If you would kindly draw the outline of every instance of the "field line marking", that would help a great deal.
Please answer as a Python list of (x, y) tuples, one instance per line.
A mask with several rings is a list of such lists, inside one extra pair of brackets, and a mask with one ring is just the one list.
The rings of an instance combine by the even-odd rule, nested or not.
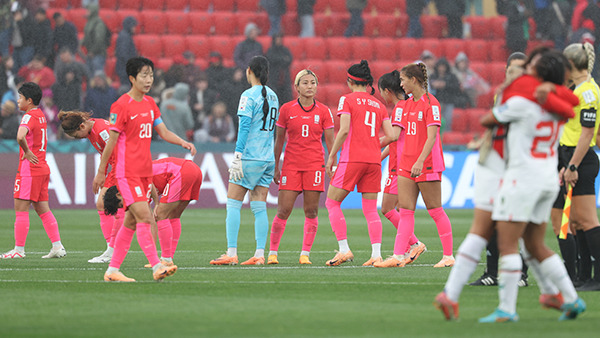
[[(274, 284), (305, 284), (332, 285), (331, 281), (277, 281), (273, 280), (255, 281), (239, 281), (205, 280), (177, 281), (170, 280), (165, 283), (172, 284)], [(92, 284), (98, 284), (103, 283), (108, 284), (111, 282), (106, 282), (102, 280), (29, 280), (7, 279), (0, 279), (0, 282), (5, 283), (69, 283)], [(445, 283), (415, 282), (387, 282), (375, 281), (371, 282), (365, 281), (336, 281), (335, 284), (352, 285), (442, 285)], [(158, 283), (155, 281), (137, 281), (130, 284), (142, 283)], [(115, 283), (118, 284), (129, 284), (131, 283)]]

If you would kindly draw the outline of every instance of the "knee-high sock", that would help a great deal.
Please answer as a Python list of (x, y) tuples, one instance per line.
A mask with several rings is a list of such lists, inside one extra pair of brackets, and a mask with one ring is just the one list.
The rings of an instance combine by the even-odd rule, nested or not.
[(500, 269), (499, 270), (498, 290), (499, 298), (499, 309), (512, 314), (516, 312), (516, 307), (518, 292), (518, 283), (521, 276), (522, 260), (519, 254), (508, 254), (500, 257), (499, 264)]
[(240, 224), (242, 201), (240, 201), (228, 198), (227, 202), (227, 206), (226, 213), (227, 211), (226, 222), (226, 226), (227, 244), (228, 248), (237, 248), (237, 242)]
[(414, 210), (402, 209), (402, 207), (399, 211), (400, 216), (400, 220), (395, 241), (394, 250), (394, 255), (400, 255), (404, 254), (406, 249), (408, 245), (409, 239), (414, 232)]
[(268, 216), (266, 206), (266, 202), (258, 201), (253, 201), (249, 203), (255, 218), (255, 230), (256, 248), (264, 250), (265, 248), (269, 230)]
[(15, 246), (24, 247), (26, 242), (27, 237), (30, 225), (29, 216), (29, 211), (23, 212), (15, 212), (16, 216), (14, 226)]
[(114, 248), (115, 242), (116, 237), (123, 224), (125, 216), (125, 211), (123, 208), (119, 208), (116, 215), (114, 218), (114, 222), (112, 226), (111, 237), (109, 245), (109, 247)]
[(318, 227), (318, 218), (305, 218), (304, 229), (304, 234), (303, 238), (302, 251), (306, 251), (310, 252), (315, 239)]
[(556, 295), (559, 291), (549, 278), (546, 277), (542, 271), (540, 266), (540, 262), (536, 259), (527, 251), (525, 246), (523, 244), (521, 247), (521, 254), (523, 259), (529, 266), (533, 275), (537, 282), (537, 284), (541, 294)]
[(107, 243), (110, 243), (113, 224), (114, 222), (114, 216), (110, 215), (106, 215), (104, 211), (102, 210), (103, 211), (98, 211), (98, 213), (100, 220), (100, 225), (102, 233)]
[[(600, 226), (597, 226), (585, 232), (589, 250), (591, 255), (594, 259), (594, 266), (600, 263)], [(599, 280), (597, 275), (594, 275), (595, 280)], [(597, 272), (597, 269), (594, 270)]]
[(540, 263), (540, 270), (543, 276), (542, 278), (547, 278), (561, 291), (565, 303), (573, 303), (578, 297), (571, 280), (560, 258), (557, 254), (554, 254)]
[(279, 217), (275, 216), (272, 223), (270, 235), (270, 251), (278, 251), (279, 245), (280, 245), (280, 241), (285, 230), (287, 220), (280, 219)]
[(156, 248), (155, 243), (152, 237), (151, 230), (151, 225), (147, 223), (137, 223), (136, 225), (137, 239), (140, 246), (151, 266), (154, 267), (155, 265), (160, 263)]
[(572, 281), (576, 279), (576, 265), (577, 249), (576, 245), (575, 238), (572, 234), (567, 234), (567, 239), (561, 239), (557, 237), (560, 250), (564, 263), (566, 269)]
[(478, 235), (469, 233), (458, 249), (458, 253), (453, 267), (452, 268), (447, 281), (445, 285), (444, 290), (450, 300), (457, 302), (464, 286), (472, 274), (475, 270), (480, 259), (482, 250), (486, 247), (487, 241), (482, 237)]
[(362, 201), (362, 210), (365, 217), (367, 221), (368, 230), (371, 244), (381, 243), (382, 237), (382, 223), (379, 214), (377, 210), (377, 200), (371, 200), (363, 198)]
[(591, 279), (592, 265), (591, 258), (591, 254), (588, 246), (588, 242), (586, 232), (582, 230), (577, 230), (576, 242), (577, 244), (579, 261), (578, 266), (578, 279), (582, 281), (586, 281)]
[(60, 236), (57, 222), (52, 212), (48, 211), (40, 216), (44, 228), (46, 232), (52, 243), (59, 242), (60, 240)]
[(498, 277), (498, 272), (499, 252), (497, 244), (497, 233), (494, 229), (493, 235), (488, 242), (486, 249), (487, 249), (486, 256), (486, 272), (494, 277)]
[(392, 209), (385, 214), (384, 215), (392, 224), (397, 230), (398, 228), (398, 224), (400, 219), (400, 215), (398, 211), (396, 209)]
[(109, 266), (114, 268), (119, 269), (124, 259), (127, 254), (131, 244), (135, 230), (123, 226), (117, 234), (114, 245), (114, 251)]
[(453, 251), (453, 241), (451, 224), (449, 219), (442, 207), (428, 210), (429, 213), (436, 225), (443, 249), (443, 255), (452, 255)]
[(179, 218), (170, 219), (170, 220), (172, 231), (172, 235), (171, 252), (172, 256), (170, 257), (173, 257), (176, 251), (181, 234), (181, 222)]
[(341, 209), (341, 202), (340, 202), (327, 198), (326, 200), (326, 204), (332, 229), (338, 241), (345, 240), (347, 239), (347, 227), (345, 219)]
[(173, 239), (173, 232), (170, 219), (164, 219), (157, 222), (157, 226), (159, 241), (161, 248), (161, 257), (166, 258), (172, 258), (172, 251), (171, 247)]

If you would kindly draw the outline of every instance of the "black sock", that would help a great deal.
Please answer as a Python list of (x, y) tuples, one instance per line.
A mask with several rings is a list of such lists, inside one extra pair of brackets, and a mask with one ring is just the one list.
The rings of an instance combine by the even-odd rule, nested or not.
[(498, 268), (499, 252), (497, 244), (497, 233), (495, 230), (487, 245), (487, 257), (486, 261), (487, 269), (486, 268), (487, 273), (495, 277), (499, 276), (498, 275)]
[(591, 258), (590, 252), (588, 246), (587, 235), (585, 231), (581, 230), (577, 230), (577, 235), (576, 237), (578, 249), (579, 263), (578, 272), (577, 276), (580, 281), (586, 281), (591, 279), (591, 271), (592, 267)]
[(575, 238), (572, 234), (567, 234), (567, 239), (561, 239), (557, 237), (560, 250), (566, 269), (571, 279), (571, 280), (575, 280), (577, 276), (576, 271), (576, 266), (577, 248)]
[[(589, 250), (596, 263), (600, 262), (600, 225), (585, 232), (587, 238), (587, 242)], [(597, 274), (596, 272), (595, 276), (596, 278)], [(597, 272), (597, 269), (594, 270)]]
[(522, 275), (526, 280), (528, 277), (528, 265), (527, 265), (525, 260), (521, 255), (522, 261)]

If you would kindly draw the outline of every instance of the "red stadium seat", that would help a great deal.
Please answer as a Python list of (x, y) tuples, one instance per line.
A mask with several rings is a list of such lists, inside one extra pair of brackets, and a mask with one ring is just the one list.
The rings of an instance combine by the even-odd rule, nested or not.
[(83, 32), (85, 25), (87, 22), (87, 10), (82, 8), (78, 8), (76, 9), (72, 9), (68, 11), (68, 17), (65, 13), (65, 18), (66, 18), (74, 24), (77, 29), (78, 32)]
[(172, 65), (174, 62), (172, 58), (161, 58), (155, 63), (155, 67), (158, 69), (160, 69), (166, 72)]
[(224, 59), (232, 59), (235, 48), (238, 43), (245, 38), (241, 36), (236, 37), (224, 36), (212, 36), (208, 38), (212, 51), (216, 51), (220, 52)]
[(369, 62), (369, 66), (371, 71), (371, 73), (374, 79), (374, 83), (373, 86), (377, 88), (377, 82), (381, 76), (394, 70), (398, 68), (398, 67), (395, 62), (391, 61), (377, 61), (373, 62)]
[(146, 34), (164, 34), (166, 31), (166, 19), (165, 15), (163, 11), (153, 10), (146, 10), (140, 12), (141, 16), (141, 21), (142, 31)]
[(119, 7), (118, 5), (119, 10), (123, 9), (127, 9), (140, 10), (141, 8), (142, 0), (119, 0)]
[(396, 27), (396, 36), (407, 36), (407, 35), (409, 28), (409, 19), (407, 15), (403, 14), (399, 16), (398, 16), (396, 20), (397, 20)]
[[(488, 61), (489, 57), (489, 51), (488, 40), (477, 39), (475, 40), (466, 40), (465, 50), (469, 60), (476, 62), (483, 62)], [(495, 41), (491, 43), (496, 43)]]
[[(248, 23), (255, 23), (259, 28), (262, 34), (266, 34), (269, 29), (269, 22), (268, 17), (266, 12), (236, 12), (237, 30), (242, 36)], [(289, 33), (288, 35), (284, 25), (284, 32), (286, 36), (291, 36)]]
[(266, 55), (266, 51), (271, 47), (273, 38), (267, 35), (264, 35), (262, 36), (257, 37), (256, 41), (260, 43), (261, 44), (263, 48), (263, 51)]
[[(99, 1), (99, 5), (100, 9), (105, 9), (114, 11), (115, 10), (117, 6), (118, 0), (101, 0), (103, 1)], [(56, 0), (54, 3), (56, 4)], [(73, 1), (70, 2), (73, 3)]]
[(452, 145), (465, 145), (472, 139), (472, 135), (470, 133), (466, 133), (454, 131), (446, 131), (442, 133), (442, 140), (443, 144)]
[(67, 9), (68, 6), (69, 8), (69, 0), (54, 0), (50, 2), (49, 5), (51, 8), (62, 9)]
[[(442, 43), (440, 39), (436, 39), (429, 38), (425, 39), (421, 39), (421, 44), (422, 51), (427, 50), (431, 52), (438, 58), (444, 55), (444, 51)], [(422, 53), (419, 53), (419, 57), (420, 55)], [(404, 58), (404, 56), (401, 57)]]
[(400, 45), (399, 41), (391, 38), (378, 38), (373, 40), (373, 49), (375, 52), (375, 57), (377, 60), (396, 61), (398, 57), (398, 46)]
[(111, 43), (107, 49), (107, 54), (110, 58), (110, 56), (114, 56), (114, 54), (116, 46), (116, 41), (118, 37), (118, 34), (112, 34), (111, 41)]
[(509, 54), (507, 48), (506, 50), (504, 40), (500, 41), (490, 41), (488, 44), (489, 55), (490, 61), (497, 62), (506, 62), (507, 59)]
[[(470, 68), (476, 73), (482, 75), (482, 76), (485, 80), (485, 75), (483, 75), (487, 72), (489, 64), (488, 62), (470, 62)], [(453, 59), (451, 63), (454, 64)]]
[(235, 14), (231, 12), (216, 12), (212, 13), (213, 19), (214, 35), (228, 35), (232, 36), (238, 34)]
[[(493, 88), (503, 83), (505, 78), (505, 74), (506, 62), (493, 62), (488, 65), (487, 73), (488, 75), (489, 82)], [(484, 74), (479, 74), (482, 76)]]
[[(237, 11), (257, 11), (259, 8), (259, 0), (237, 0), (236, 5)], [(287, 10), (289, 11), (289, 7)]]
[(420, 19), (423, 29), (423, 38), (436, 38), (438, 39), (443, 37), (445, 32), (447, 32), (447, 21), (445, 16), (433, 15), (423, 15)]
[(191, 51), (196, 55), (196, 59), (204, 59), (208, 58), (210, 53), (212, 50), (208, 38), (204, 35), (189, 35), (185, 37), (187, 49)]
[[(235, 6), (235, 0), (219, 0), (215, 1), (212, 1), (214, 11), (227, 11), (231, 12), (234, 10)], [(193, 2), (193, 1), (194, 0), (190, 1)]]
[(465, 52), (466, 46), (466, 41), (462, 39), (445, 39), (443, 40), (442, 40), (444, 55), (448, 60), (454, 60), (458, 53), (463, 52)]
[(330, 24), (331, 32), (330, 31), (331, 36), (343, 36), (348, 26), (349, 21), (350, 17), (349, 13), (345, 12), (343, 13), (335, 13), (335, 15), (332, 15), (329, 24)]
[[(339, 12), (343, 13), (347, 12), (346, 4), (346, 0), (328, 0), (324, 2), (327, 2), (329, 7), (332, 12)], [(320, 1), (325, 1), (323, 0), (317, 0), (317, 2)]]
[(289, 49), (292, 54), (294, 60), (304, 59), (306, 57), (305, 54), (305, 44), (304, 46), (305, 39), (294, 36), (285, 36), (283, 40), (284, 45)]
[(372, 41), (373, 39), (365, 37), (356, 37), (354, 38), (350, 38), (352, 54), (352, 59), (357, 60), (365, 59), (368, 60), (372, 60), (374, 56), (374, 47)]
[(376, 37), (380, 36), (380, 31), (379, 18), (376, 16), (374, 16), (369, 15), (364, 18), (364, 36), (371, 37)]
[(302, 69), (309, 69), (314, 72), (317, 76), (319, 83), (323, 82), (323, 83), (327, 82), (328, 74), (328, 69), (326, 64), (323, 60), (315, 59), (309, 59), (303, 60), (298, 62), (302, 65)]
[(115, 10), (100, 9), (99, 14), (101, 18), (105, 23), (111, 32), (116, 33), (120, 32), (122, 29), (122, 21), (120, 21), (120, 17), (118, 15)]
[(325, 62), (325, 66), (328, 74), (326, 82), (332, 84), (346, 84), (347, 78), (347, 70), (353, 63), (348, 61), (338, 60), (331, 60)]
[(316, 0), (315, 3), (315, 4), (313, 9), (315, 14), (325, 12), (325, 11), (329, 5), (329, 4), (328, 0)]
[(486, 128), (481, 125), (480, 121), (481, 117), (487, 114), (488, 110), (486, 109), (473, 108), (466, 111), (468, 115), (469, 127), (468, 131), (470, 132), (479, 134), (485, 131)]
[(188, 13), (181, 11), (166, 11), (167, 27), (167, 31), (171, 34), (177, 34), (184, 35), (189, 33), (190, 27), (190, 22)]
[(507, 22), (506, 16), (495, 16), (497, 17), (488, 18), (492, 22), (488, 22), (489, 27), (491, 26), (492, 29), (493, 35), (492, 39), (496, 40), (500, 40), (504, 41), (505, 37), (505, 26)]
[(403, 60), (410, 60), (410, 62), (417, 60), (420, 56), (424, 48), (422, 44), (422, 40), (413, 38), (402, 38), (400, 39), (394, 40), (397, 45), (398, 57)]
[(116, 58), (114, 57), (109, 57), (106, 59), (105, 68), (105, 73), (108, 77), (112, 79), (116, 78), (115, 74)]
[(445, 130), (450, 131), (450, 130), (458, 132), (466, 132), (469, 130), (471, 121), (470, 120), (470, 115), (468, 114), (468, 110), (457, 108), (453, 110), (452, 118), (453, 122), (452, 121), (452, 126), (446, 126)]
[(327, 95), (327, 99), (322, 98), (317, 94), (319, 100), (323, 102), (328, 105), (334, 115), (334, 119), (336, 118), (337, 114), (338, 103), (341, 96), (350, 93), (349, 87), (345, 84), (328, 84), (326, 91)]
[(329, 37), (326, 41), (329, 57), (330, 60), (352, 60), (351, 40), (345, 37)]
[(327, 49), (326, 40), (321, 37), (315, 37), (311, 38), (304, 38), (305, 52), (305, 57), (309, 59), (316, 59), (325, 60), (327, 56)]
[(141, 7), (144, 11), (147, 10), (164, 10), (165, 4), (165, 0), (142, 0), (142, 7)]
[(160, 36), (156, 35), (135, 35), (134, 38), (134, 42), (141, 56), (143, 56), (152, 59), (157, 59), (162, 57), (162, 49), (163, 51), (162, 42)]
[(315, 28), (315, 35), (318, 36), (323, 37), (327, 37), (332, 35), (332, 30), (330, 26), (331, 16), (328, 16), (323, 14), (317, 13), (315, 10), (315, 15), (313, 15), (314, 24)]
[[(282, 29), (286, 36), (296, 36), (300, 34), (300, 30), (301, 28), (297, 18), (297, 16), (295, 12), (290, 12), (288, 11), (282, 18)], [(267, 31), (263, 31), (263, 33), (267, 33)]]
[(296, 74), (300, 71), (305, 68), (304, 66), (304, 62), (302, 61), (293, 61), (291, 65), (290, 66), (290, 82), (291, 80), (292, 84), (295, 79)]
[(189, 15), (190, 26), (191, 30), (191, 34), (201, 34), (208, 35), (212, 33), (212, 26), (213, 24), (212, 17), (209, 13), (203, 12), (190, 12)]
[[(212, 0), (190, 0), (189, 3), (190, 8), (190, 12), (199, 11), (207, 11), (210, 5), (211, 1)], [(169, 2), (171, 1), (166, 1)]]
[(396, 0), (392, 1), (386, 0), (370, 0), (367, 6), (367, 10), (371, 11), (374, 7), (378, 14), (383, 13), (388, 13), (392, 14), (401, 13), (406, 13), (406, 0)]
[(487, 94), (479, 95), (477, 98), (477, 108), (488, 109), (492, 107), (494, 102), (494, 91), (492, 90)]
[(173, 57), (176, 55), (182, 55), (188, 48), (185, 39), (183, 35), (179, 35), (162, 35), (161, 37), (163, 50), (163, 54), (167, 57)]
[[(169, 11), (178, 10), (184, 10), (190, 4), (190, 0), (169, 0), (165, 1), (165, 10)], [(193, 2), (202, 2), (198, 0), (197, 0), (193, 0)]]
[(286, 5), (287, 11), (292, 12), (296, 12), (297, 10), (297, 0), (286, 0)]
[(489, 39), (493, 37), (493, 30), (491, 26), (491, 22), (488, 18), (481, 16), (468, 16), (463, 18), (464, 24), (470, 24), (471, 38), (476, 39)]
[(82, 5), (82, 0), (72, 0), (68, 1), (70, 2), (70, 7), (73, 8), (80, 8), (84, 7)]

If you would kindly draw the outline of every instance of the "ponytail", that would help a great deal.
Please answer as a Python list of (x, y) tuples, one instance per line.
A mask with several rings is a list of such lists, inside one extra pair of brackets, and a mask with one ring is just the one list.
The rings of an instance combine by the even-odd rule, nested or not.
[(375, 93), (375, 89), (373, 87), (373, 78), (367, 60), (361, 60), (360, 64), (354, 64), (348, 69), (347, 74), (349, 80), (357, 85), (362, 86), (370, 86), (371, 90), (370, 94), (372, 95)]
[(379, 79), (378, 83), (378, 87), (382, 90), (386, 89), (392, 92), (397, 97), (402, 99), (406, 99), (406, 95), (404, 90), (401, 85), (400, 72), (397, 70), (393, 70), (392, 72), (382, 75)]
[(566, 47), (563, 52), (567, 59), (573, 63), (574, 68), (580, 71), (587, 70), (588, 72), (588, 77), (589, 77), (593, 69), (595, 61), (595, 56), (594, 47), (590, 43), (586, 42), (582, 44), (580, 43), (574, 43)]
[(583, 47), (586, 53), (588, 60), (587, 69), (590, 76), (593, 70), (595, 61), (595, 56), (594, 47), (588, 42), (583, 43)]
[(249, 65), (249, 69), (260, 82), (262, 86), (261, 93), (264, 100), (262, 109), (263, 111), (263, 121), (267, 121), (269, 110), (269, 104), (267, 98), (267, 91), (265, 86), (268, 82), (269, 66), (268, 60), (263, 56), (255, 56), (250, 60)]
[(431, 103), (430, 100), (430, 98), (428, 90), (428, 79), (427, 68), (425, 64), (421, 62), (420, 62), (416, 65), (418, 65), (421, 71), (423, 76), (423, 80), (422, 85), (424, 87), (429, 103)]

